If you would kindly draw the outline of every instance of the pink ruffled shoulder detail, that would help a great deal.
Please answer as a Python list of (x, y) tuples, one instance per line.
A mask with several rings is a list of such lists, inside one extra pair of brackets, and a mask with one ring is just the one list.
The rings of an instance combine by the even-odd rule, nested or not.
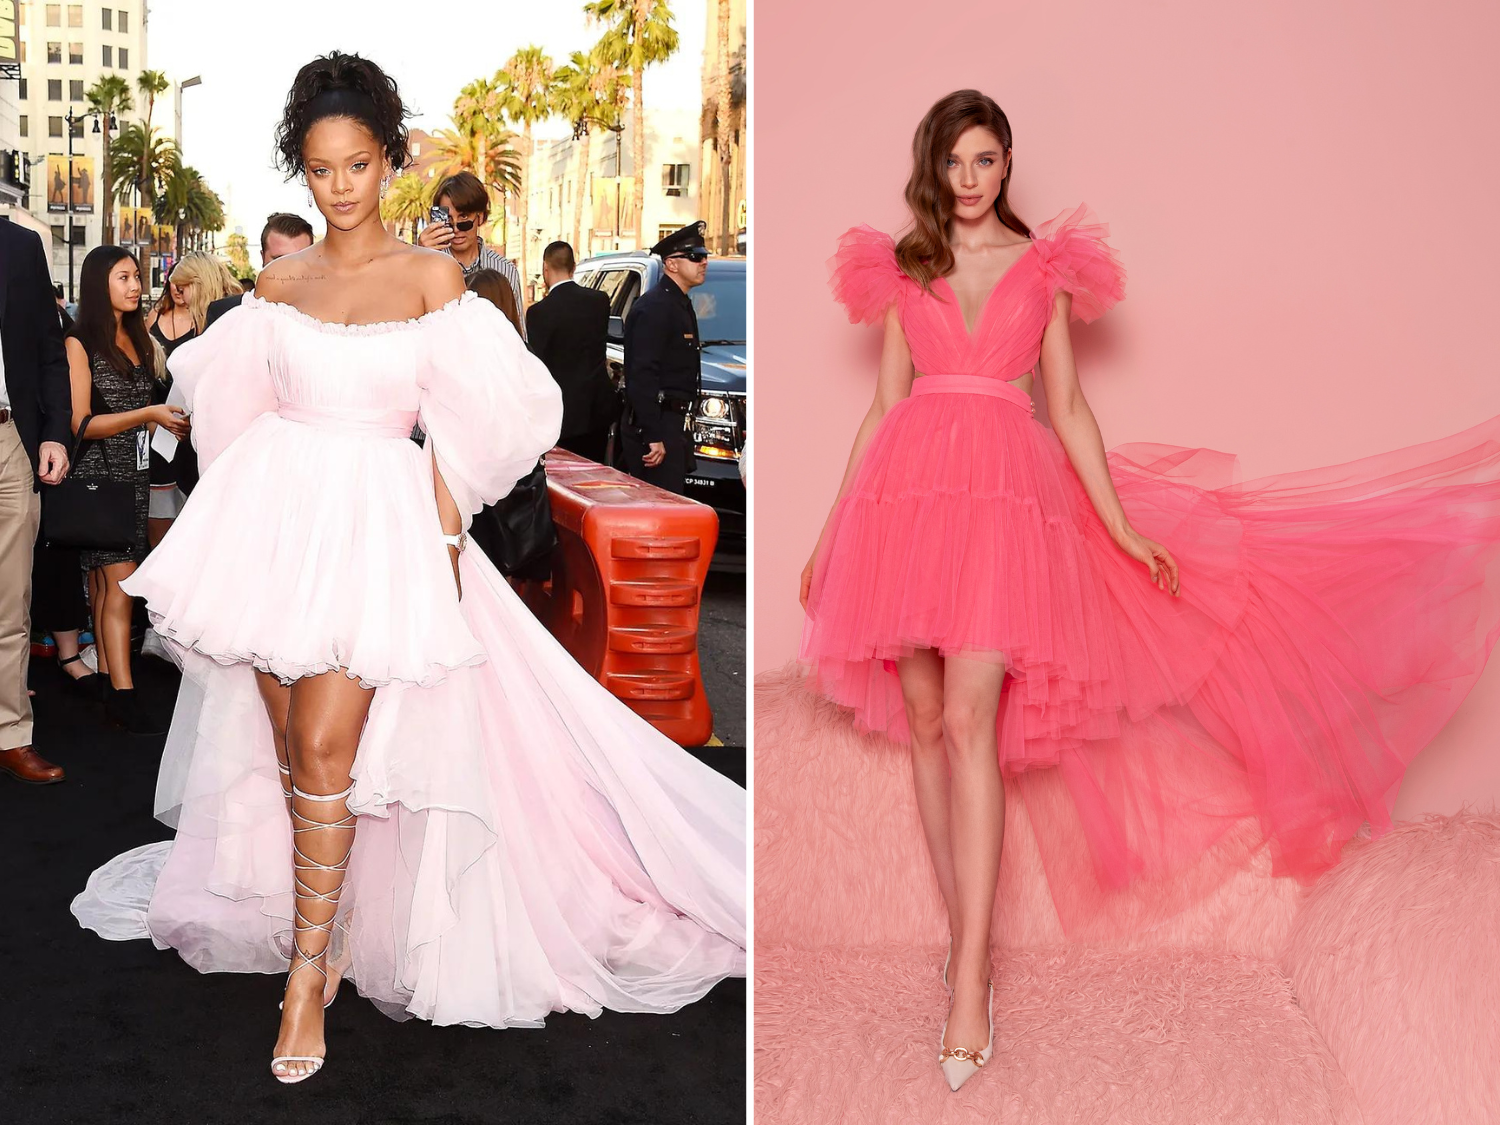
[(1093, 321), (1124, 297), (1125, 271), (1114, 251), (1105, 241), (1109, 226), (1096, 220), (1084, 203), (1065, 212), (1033, 229), (1036, 251), (1053, 292), (1060, 288), (1072, 295), (1072, 316), (1085, 322)]
[(905, 277), (896, 262), (894, 241), (891, 236), (864, 224), (850, 229), (840, 237), (837, 251), (828, 261), (831, 288), (836, 299), (846, 307), (851, 323), (878, 323), (892, 303), (898, 299)]

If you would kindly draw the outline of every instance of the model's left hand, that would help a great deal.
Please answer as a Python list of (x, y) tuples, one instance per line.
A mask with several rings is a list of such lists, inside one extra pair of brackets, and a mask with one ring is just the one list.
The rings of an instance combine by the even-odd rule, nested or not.
[(1151, 580), (1157, 587), (1176, 596), (1180, 595), (1180, 579), (1177, 563), (1165, 547), (1141, 535), (1132, 529), (1127, 529), (1125, 533), (1116, 539), (1117, 544), (1126, 554), (1147, 566)]
[(39, 478), (43, 484), (57, 485), (64, 479), (70, 467), (67, 450), (61, 443), (48, 441), (40, 443), (39, 452)]

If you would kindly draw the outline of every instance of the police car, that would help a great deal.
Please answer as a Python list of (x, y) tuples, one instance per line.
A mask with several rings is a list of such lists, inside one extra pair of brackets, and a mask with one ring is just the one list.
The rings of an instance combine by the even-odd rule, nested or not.
[[(709, 260), (705, 283), (690, 292), (698, 322), (702, 345), (701, 378), (702, 392), (691, 419), (696, 471), (687, 478), (687, 495), (715, 508), (719, 517), (719, 540), (712, 567), (717, 570), (744, 570), (746, 545), (746, 493), (739, 474), (739, 461), (747, 430), (747, 358), (746, 259), (713, 257)], [(664, 271), (661, 260), (642, 250), (596, 255), (577, 264), (575, 283), (605, 291), (611, 298), (611, 317), (607, 350), (610, 373), (617, 387), (623, 386), (623, 322), (637, 296), (658, 284)], [(614, 465), (622, 468), (617, 441), (611, 441)]]

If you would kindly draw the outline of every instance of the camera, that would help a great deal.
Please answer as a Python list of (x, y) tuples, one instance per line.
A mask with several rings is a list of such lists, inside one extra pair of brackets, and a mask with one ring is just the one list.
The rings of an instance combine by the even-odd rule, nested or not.
[(434, 205), (430, 208), (429, 215), (429, 222), (436, 224), (440, 223), (452, 226), (449, 208), (438, 205)]

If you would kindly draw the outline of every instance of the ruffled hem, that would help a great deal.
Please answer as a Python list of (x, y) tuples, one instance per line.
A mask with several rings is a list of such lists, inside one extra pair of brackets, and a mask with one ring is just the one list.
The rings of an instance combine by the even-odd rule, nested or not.
[(373, 336), (412, 330), (441, 321), (463, 305), (477, 299), (477, 294), (466, 292), (435, 309), (414, 318), (401, 320), (351, 324), (323, 321), (308, 314), (287, 303), (266, 300), (248, 292), (241, 301), (243, 306), (271, 310), (289, 320), (328, 334), (343, 336)]
[[(171, 644), (211, 660), (224, 667), (245, 663), (257, 670), (274, 676), (285, 686), (302, 678), (337, 671), (358, 682), (362, 688), (371, 689), (403, 684), (424, 688), (435, 687), (445, 682), (452, 671), (485, 663), (485, 656), (481, 651), (462, 659), (429, 662), (425, 671), (414, 678), (409, 671), (398, 675), (387, 668), (380, 674), (351, 665), (350, 657), (335, 652), (325, 661), (300, 661), (281, 658), (273, 654), (244, 650), (225, 651), (221, 648), (211, 648), (203, 644), (201, 634), (192, 635), (148, 607), (148, 617), (154, 629)], [(174, 662), (181, 668), (184, 662), (174, 654)]]

